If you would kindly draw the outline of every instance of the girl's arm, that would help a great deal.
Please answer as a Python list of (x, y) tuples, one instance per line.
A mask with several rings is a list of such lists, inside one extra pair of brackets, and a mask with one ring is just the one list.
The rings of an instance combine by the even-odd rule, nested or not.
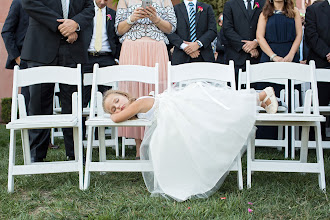
[(122, 111), (113, 115), (112, 113), (110, 117), (113, 122), (117, 123), (125, 121), (131, 118), (137, 114), (140, 113), (144, 113), (148, 111), (152, 108), (154, 101), (154, 99), (148, 98), (144, 98), (146, 99), (141, 99), (132, 103), (126, 108)]
[(295, 21), (296, 37), (288, 54), (285, 56), (283, 61), (288, 62), (292, 62), (293, 59), (296, 53), (297, 52), (300, 45), (300, 43), (302, 39), (302, 25), (301, 21), (300, 14), (297, 8), (294, 9), (295, 13), (295, 17), (294, 19)]
[[(266, 28), (267, 20), (263, 13), (261, 13), (259, 17), (257, 28), (256, 37), (259, 44), (263, 52), (269, 56), (270, 58), (274, 53), (267, 42), (265, 38), (265, 34)], [(277, 56), (273, 58), (273, 61), (280, 61), (284, 58)]]

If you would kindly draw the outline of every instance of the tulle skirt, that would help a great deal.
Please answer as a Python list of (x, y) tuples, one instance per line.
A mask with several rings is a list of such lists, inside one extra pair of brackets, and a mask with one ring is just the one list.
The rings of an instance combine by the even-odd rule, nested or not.
[[(162, 93), (166, 89), (167, 83), (167, 72), (168, 54), (166, 46), (163, 41), (157, 41), (147, 37), (143, 37), (145, 38), (138, 39), (134, 41), (127, 39), (123, 42), (120, 55), (120, 59), (119, 61), (120, 65), (140, 65), (154, 67), (156, 62), (159, 64), (159, 92)], [(154, 91), (154, 86), (149, 85), (144, 83), (130, 82), (120, 82), (119, 85), (119, 90), (127, 92), (136, 98), (149, 95), (150, 91)], [(123, 136), (128, 138), (143, 139), (144, 133), (144, 128), (138, 127), (134, 128), (118, 128), (119, 136)]]
[(170, 92), (165, 92), (154, 99), (156, 107), (152, 126), (146, 132), (141, 148), (141, 159), (148, 159), (152, 161), (154, 172), (143, 172), (146, 187), (154, 195), (160, 195), (180, 201), (184, 201), (191, 198), (206, 198), (216, 191), (224, 180), (229, 168), (242, 148), (254, 126), (256, 113), (256, 94), (254, 90), (248, 91), (236, 91), (226, 88), (216, 88), (206, 83), (194, 83), (181, 90)]

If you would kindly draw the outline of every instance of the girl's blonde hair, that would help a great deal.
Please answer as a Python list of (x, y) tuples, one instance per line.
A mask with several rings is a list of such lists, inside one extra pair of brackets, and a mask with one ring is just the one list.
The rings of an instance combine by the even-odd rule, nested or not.
[(128, 93), (118, 90), (113, 90), (109, 89), (111, 90), (106, 91), (103, 96), (102, 105), (105, 112), (109, 113), (111, 113), (107, 111), (105, 107), (105, 101), (108, 96), (112, 94), (117, 94), (127, 97), (127, 98), (131, 104), (133, 102), (137, 99), (135, 98), (134, 98)]

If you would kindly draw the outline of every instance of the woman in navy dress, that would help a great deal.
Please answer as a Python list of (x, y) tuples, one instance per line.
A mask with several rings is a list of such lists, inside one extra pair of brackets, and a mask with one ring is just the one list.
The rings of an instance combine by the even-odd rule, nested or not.
[(257, 32), (256, 36), (259, 44), (263, 52), (262, 51), (260, 62), (267, 62), (271, 61), (278, 62), (299, 62), (298, 54), (297, 53), (300, 43), (302, 39), (302, 26), (300, 16), (298, 9), (294, 7), (293, 0), (267, 0), (262, 12), (259, 17)]
[[(302, 27), (299, 10), (294, 7), (293, 0), (267, 0), (259, 17), (256, 36), (259, 44), (262, 50), (260, 61), (260, 63), (267, 62), (299, 62), (299, 58), (297, 53), (302, 37)], [(260, 127), (259, 125), (257, 133), (257, 138), (268, 139), (277, 139), (277, 127)], [(254, 88), (259, 89), (269, 86), (274, 88), (276, 96), (279, 97), (281, 89), (285, 88), (283, 86), (271, 83), (258, 83)]]

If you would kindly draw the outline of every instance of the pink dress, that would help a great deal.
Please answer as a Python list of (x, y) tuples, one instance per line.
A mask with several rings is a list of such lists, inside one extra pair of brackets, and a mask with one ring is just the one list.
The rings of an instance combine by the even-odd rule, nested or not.
[[(122, 65), (141, 65), (154, 67), (157, 62), (159, 65), (159, 93), (163, 92), (166, 88), (167, 84), (167, 72), (168, 54), (166, 46), (169, 42), (166, 36), (162, 31), (158, 29), (156, 25), (151, 22), (149, 18), (145, 18), (137, 21), (119, 40), (122, 44), (119, 62)], [(156, 8), (158, 16), (172, 24), (172, 33), (176, 28), (176, 19), (171, 0), (153, 0), (152, 6)], [(141, 7), (141, 0), (120, 0), (117, 9), (115, 26), (117, 31), (118, 24), (122, 21), (125, 21), (133, 12), (137, 7)], [(131, 82), (121, 82), (119, 85), (119, 90), (127, 92), (134, 97), (139, 97), (148, 95), (152, 91), (154, 91), (154, 86), (143, 83)], [(118, 128), (119, 135), (128, 138), (143, 139), (144, 133), (144, 127), (138, 127), (134, 128)]]

